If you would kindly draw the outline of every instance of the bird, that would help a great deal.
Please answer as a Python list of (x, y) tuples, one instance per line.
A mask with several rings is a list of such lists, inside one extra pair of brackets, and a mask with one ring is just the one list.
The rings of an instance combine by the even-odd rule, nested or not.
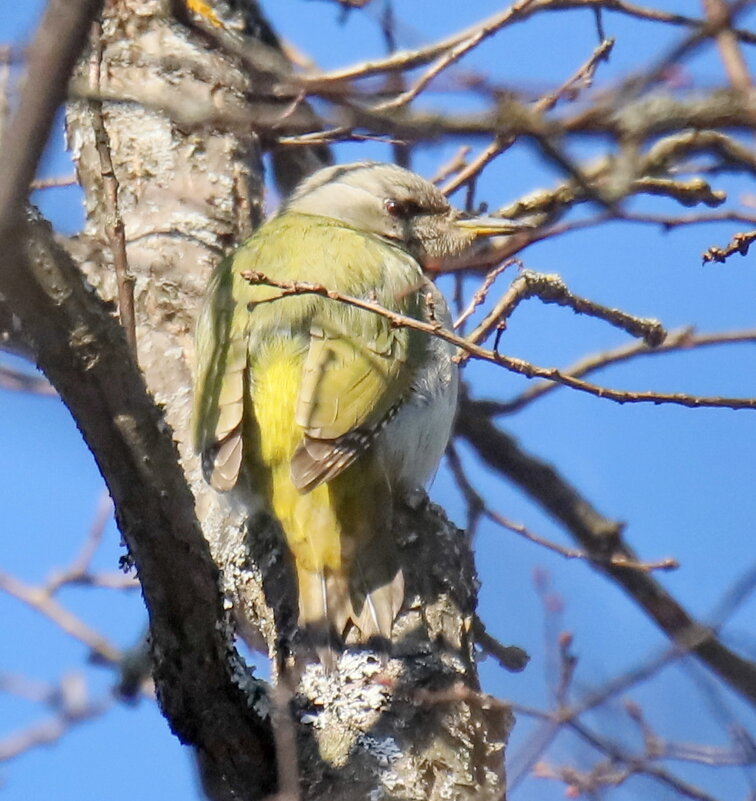
[(349, 631), (358, 643), (388, 640), (404, 600), (404, 581), (391, 523), (397, 505), (432, 479), (448, 442), (455, 414), (458, 380), (454, 346), (445, 340), (344, 300), (354, 297), (394, 314), (449, 329), (450, 309), (425, 270), (468, 250), (478, 238), (511, 233), (520, 226), (499, 218), (469, 217), (454, 209), (438, 188), (415, 173), (390, 163), (361, 162), (322, 168), (302, 181), (276, 212), (214, 270), (197, 322), (193, 436), (206, 481), (221, 493), (252, 489), (265, 510), (278, 520), (296, 570), (299, 628), (340, 643)]

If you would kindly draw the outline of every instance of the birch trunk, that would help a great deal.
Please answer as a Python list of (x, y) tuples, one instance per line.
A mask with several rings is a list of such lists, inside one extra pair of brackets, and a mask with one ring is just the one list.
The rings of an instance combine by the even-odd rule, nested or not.
[[(134, 288), (138, 361), (149, 388), (171, 428), (203, 531), (222, 576), (222, 591), (241, 635), (252, 645), (264, 648), (287, 679), (292, 703), (278, 706), (276, 733), (279, 787), (310, 799), (480, 799), (504, 798), (503, 751), (512, 716), (487, 708), (479, 696), (472, 638), (472, 618), (476, 601), (476, 579), (468, 543), (438, 508), (422, 500), (402, 511), (396, 526), (407, 584), (407, 607), (397, 624), (395, 656), (387, 661), (368, 651), (348, 651), (332, 675), (316, 664), (298, 671), (294, 686), (285, 647), (291, 642), (295, 609), (288, 563), (275, 523), (258, 516), (249, 522), (205, 485), (189, 439), (193, 323), (211, 270), (218, 259), (260, 222), (263, 206), (263, 146), (254, 132), (218, 122), (242, 117), (248, 98), (263, 89), (236, 58), (174, 14), (178, 5), (164, 0), (117, 0), (106, 5), (100, 40), (81, 63), (72, 85), (82, 99), (69, 104), (66, 128), (85, 196), (86, 229), (69, 247), (98, 291), (109, 301), (118, 297), (110, 242), (105, 233), (113, 220), (92, 120), (99, 111), (88, 98), (103, 98), (101, 112), (118, 187), (118, 211), (125, 228), (128, 264)], [(247, 43), (277, 54), (277, 69), (289, 69), (257, 7), (251, 3), (233, 13), (217, 2), (203, 11)], [(193, 742), (199, 751), (206, 793), (213, 799), (255, 798), (257, 791), (235, 785), (221, 763), (203, 761), (207, 743)], [(321, 152), (297, 150), (296, 154), (276, 151), (278, 185), (286, 189), (324, 157)], [(153, 633), (155, 672), (160, 676), (160, 644)]]

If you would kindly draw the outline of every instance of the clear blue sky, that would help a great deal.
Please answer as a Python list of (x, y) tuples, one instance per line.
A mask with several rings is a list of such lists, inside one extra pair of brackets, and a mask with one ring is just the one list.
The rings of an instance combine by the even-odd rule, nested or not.
[[(556, 465), (605, 515), (628, 522), (627, 539), (644, 560), (676, 556), (682, 568), (660, 579), (696, 615), (705, 621), (725, 592), (753, 563), (755, 413), (639, 405), (621, 406), (562, 389), (503, 423), (526, 448)], [(521, 703), (542, 705), (548, 702), (553, 641), (534, 582), (535, 571), (545, 572), (564, 608), (552, 625), (572, 633), (578, 658), (576, 697), (664, 649), (666, 640), (623, 594), (579, 561), (569, 561), (485, 524), (476, 543), (481, 589), (481, 614), (494, 635), (529, 650), (533, 661), (522, 675), (505, 675), (488, 661), (480, 665), (486, 690)], [(736, 258), (724, 266), (701, 266), (700, 253), (712, 244), (725, 244), (739, 226), (718, 224), (661, 233), (651, 228), (614, 225), (531, 247), (523, 256), (528, 269), (559, 273), (574, 292), (640, 315), (657, 317), (670, 328), (693, 323), (703, 332), (754, 326), (755, 257)], [(0, 569), (36, 583), (72, 558), (89, 527), (104, 486), (65, 408), (58, 401), (0, 391), (0, 435), (4, 455), (0, 496)], [(0, 793), (6, 801), (101, 801), (197, 798), (189, 758), (150, 702), (130, 708), (116, 705), (106, 716), (79, 726), (53, 746), (0, 766)], [(597, 42), (590, 12), (545, 16), (503, 32), (475, 52), (461, 67), (491, 71), (503, 84), (536, 93), (562, 80), (586, 58)], [(597, 379), (613, 387), (745, 396), (756, 394), (756, 346), (741, 346), (653, 358), (605, 370)], [(343, 25), (336, 5), (296, 0), (262, 2), (279, 32), (326, 68), (384, 52), (375, 13), (352, 13)], [(532, 300), (515, 313), (501, 346), (506, 352), (543, 365), (566, 365), (582, 355), (621, 344), (627, 338), (602, 324)], [(87, 651), (14, 600), (0, 594), (0, 671), (53, 682), (82, 668)], [(727, 735), (696, 686), (698, 669), (672, 667), (630, 693), (662, 736), (724, 746)], [(503, 3), (418, 0), (397, 5), (402, 47), (435, 39), (503, 7)], [(61, 600), (120, 646), (133, 645), (145, 622), (139, 595), (72, 589)], [(519, 145), (498, 161), (480, 183), (478, 197), (495, 208), (533, 189), (553, 185), (559, 176)], [(680, 36), (680, 32), (607, 14), (604, 25), (618, 40), (611, 62), (600, 69), (600, 84), (639, 66)], [(470, 475), (499, 512), (558, 542), (569, 544), (557, 527), (508, 485), (488, 476), (463, 448)], [(33, 31), (42, 1), (5, 2), (0, 19), (0, 42), (24, 42)], [(485, 365), (472, 365), (466, 375), (478, 396), (508, 397), (525, 387), (525, 381)], [(745, 798), (745, 774), (729, 770), (724, 780), (713, 771), (677, 765), (673, 768), (719, 798)], [(82, 214), (75, 189), (40, 193), (36, 200), (63, 231), (75, 232)], [(45, 715), (38, 706), (0, 693), (0, 739)], [(752, 596), (725, 626), (726, 640), (753, 658), (756, 603)], [(721, 68), (713, 50), (687, 63), (691, 78), (706, 87), (722, 82)], [(464, 509), (447, 471), (441, 470), (433, 491), (458, 523), (464, 523)], [(391, 158), (386, 145), (345, 145), (335, 151), (339, 161)], [(513, 798), (562, 799), (563, 786), (530, 778)], [(428, 176), (456, 146), (418, 149), (412, 166)], [(617, 799), (673, 797), (648, 781), (637, 780), (610, 796)], [(637, 744), (637, 737), (616, 704), (613, 722), (606, 711), (591, 721)], [(45, 161), (44, 174), (67, 175), (72, 169), (59, 135)], [(113, 570), (122, 551), (112, 523), (95, 564)], [(586, 753), (564, 736), (550, 753), (557, 762), (589, 764)], [(83, 667), (93, 696), (106, 696), (112, 678), (106, 670)], [(752, 182), (721, 175), (713, 183), (737, 195), (754, 191)], [(756, 720), (726, 691), (722, 698), (742, 725), (753, 728)], [(699, 13), (699, 3), (667, 0), (653, 5), (682, 13)], [(523, 718), (515, 730), (509, 756), (515, 757), (532, 726)], [(644, 201), (644, 209), (670, 210), (666, 201)], [(443, 96), (448, 108), (462, 107), (462, 97)], [(590, 153), (586, 142), (575, 152)]]

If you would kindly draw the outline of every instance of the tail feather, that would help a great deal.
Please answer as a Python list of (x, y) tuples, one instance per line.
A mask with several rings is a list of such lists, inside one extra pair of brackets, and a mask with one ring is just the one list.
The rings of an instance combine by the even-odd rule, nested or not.
[(352, 619), (356, 627), (360, 630), (361, 640), (366, 641), (375, 636), (390, 640), (393, 623), (398, 614), (404, 599), (404, 578), (401, 570), (397, 570), (394, 576), (389, 582), (370, 589), (365, 589), (362, 607), (358, 614), (352, 613)]
[(314, 645), (336, 648), (351, 624), (359, 630), (359, 641), (366, 642), (373, 637), (380, 637), (390, 641), (393, 623), (398, 614), (404, 599), (404, 581), (402, 571), (397, 569), (389, 579), (380, 585), (367, 581), (359, 560), (352, 568), (352, 576), (326, 570), (321, 573), (298, 568), (299, 600), (299, 626), (308, 633)]
[(312, 571), (298, 567), (299, 603), (299, 624), (303, 629), (328, 623), (335, 633), (341, 635), (352, 615), (352, 608), (346, 579), (329, 573)]
[(329, 589), (330, 582), (323, 572), (298, 569), (299, 601), (299, 624), (311, 646), (317, 654), (319, 662), (329, 671), (334, 671), (341, 645), (341, 634), (350, 616), (345, 610), (343, 600), (333, 588)]
[[(392, 530), (393, 500), (390, 482), (381, 463), (363, 456), (363, 460), (327, 483), (301, 494), (292, 484), (290, 474), (282, 475), (273, 483), (277, 502), (276, 507), (294, 557), (299, 585), (299, 623), (314, 646), (340, 644), (353, 626), (357, 631), (357, 640), (364, 643), (376, 636), (390, 642), (392, 626), (403, 602), (404, 584)], [(356, 639), (352, 630), (348, 639)]]

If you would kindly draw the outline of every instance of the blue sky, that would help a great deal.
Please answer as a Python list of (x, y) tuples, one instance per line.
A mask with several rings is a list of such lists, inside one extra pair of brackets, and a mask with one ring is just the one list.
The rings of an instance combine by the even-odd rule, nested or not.
[[(616, 404), (561, 389), (501, 424), (528, 450), (554, 464), (605, 515), (628, 522), (627, 540), (643, 559), (678, 557), (682, 568), (659, 578), (693, 614), (706, 621), (727, 589), (754, 564), (753, 529), (756, 501), (753, 489), (754, 413)], [(504, 674), (488, 660), (480, 666), (486, 690), (527, 705), (548, 703), (553, 629), (571, 631), (577, 656), (576, 697), (664, 649), (667, 640), (623, 594), (580, 561), (568, 561), (485, 523), (475, 544), (481, 581), (481, 615), (494, 635), (528, 649), (533, 661), (522, 675)], [(741, 225), (715, 224), (662, 233), (650, 227), (612, 225), (533, 246), (523, 256), (528, 269), (559, 273), (574, 292), (639, 315), (658, 317), (669, 328), (694, 323), (702, 332), (753, 327), (756, 272), (753, 256), (702, 268), (700, 254), (712, 244), (725, 244)], [(0, 435), (5, 455), (0, 492), (0, 569), (33, 583), (71, 560), (91, 523), (104, 486), (67, 410), (58, 401), (0, 391)], [(78, 726), (52, 747), (35, 750), (0, 767), (0, 793), (6, 801), (123, 799), (198, 798), (189, 758), (152, 704), (144, 701), (134, 707), (116, 706), (101, 718)], [(565, 79), (597, 44), (589, 12), (546, 15), (504, 31), (471, 55), (460, 68), (490, 71), (503, 84), (535, 94)], [(756, 346), (740, 345), (646, 359), (604, 370), (595, 379), (612, 387), (744, 396), (756, 394)], [(51, 682), (83, 668), (93, 697), (106, 696), (112, 678), (106, 670), (84, 665), (86, 650), (16, 601), (0, 594), (0, 671)], [(279, 32), (327, 69), (384, 52), (376, 13), (352, 13), (342, 25), (335, 5), (299, 0), (262, 3)], [(516, 312), (501, 343), (506, 352), (546, 366), (566, 365), (583, 355), (622, 344), (627, 337), (601, 323), (531, 300)], [(629, 692), (662, 736), (725, 746), (727, 729), (713, 715), (699, 684), (706, 672), (690, 665), (667, 667), (656, 679)], [(439, 38), (502, 7), (503, 3), (417, 0), (411, 4), (396, 3), (401, 47)], [(61, 600), (120, 646), (134, 644), (145, 622), (139, 594), (69, 589)], [(519, 144), (495, 163), (480, 182), (477, 198), (495, 207), (560, 179), (555, 169)], [(618, 39), (611, 61), (599, 69), (599, 85), (648, 63), (682, 32), (606, 14), (606, 31)], [(556, 541), (569, 544), (559, 529), (511, 486), (489, 475), (463, 446), (460, 450), (471, 478), (499, 512)], [(478, 397), (508, 397), (526, 387), (525, 380), (486, 365), (472, 364), (465, 372)], [(717, 772), (676, 764), (674, 769), (719, 798), (745, 798), (745, 772)], [(64, 232), (75, 232), (83, 216), (75, 189), (38, 192), (35, 199)], [(32, 33), (42, 1), (8, 5), (0, 17), (0, 42), (23, 42)], [(725, 625), (725, 639), (744, 654), (755, 655), (753, 624), (756, 602), (751, 596)], [(0, 739), (44, 715), (40, 707), (0, 693)], [(711, 48), (685, 64), (691, 79), (705, 87), (722, 82), (720, 62)], [(638, 736), (617, 704), (589, 721), (637, 745)], [(442, 469), (432, 490), (460, 525), (465, 510), (448, 472)], [(417, 149), (413, 169), (430, 176), (458, 144)], [(335, 150), (338, 161), (391, 158), (387, 145), (347, 145)], [(660, 785), (637, 779), (612, 794), (611, 798), (672, 798)], [(60, 175), (72, 172), (59, 130), (43, 165), (43, 175)], [(562, 785), (529, 778), (513, 798), (562, 799)], [(122, 550), (112, 522), (94, 564), (115, 571)], [(556, 761), (590, 765), (590, 756), (564, 735), (549, 754)], [(561, 600), (562, 611), (548, 622), (533, 579), (537, 571), (548, 576), (551, 595)], [(754, 728), (753, 715), (725, 689), (721, 699), (741, 725)], [(719, 176), (713, 182), (736, 196), (753, 192), (753, 183), (736, 176)], [(515, 730), (509, 756), (517, 755), (533, 725), (523, 718)], [(653, 5), (682, 13), (699, 13), (699, 4), (670, 0)], [(453, 110), (468, 102), (458, 95), (428, 98)], [(674, 210), (669, 201), (642, 201), (646, 211)], [(577, 143), (575, 155), (595, 153), (596, 142)]]

